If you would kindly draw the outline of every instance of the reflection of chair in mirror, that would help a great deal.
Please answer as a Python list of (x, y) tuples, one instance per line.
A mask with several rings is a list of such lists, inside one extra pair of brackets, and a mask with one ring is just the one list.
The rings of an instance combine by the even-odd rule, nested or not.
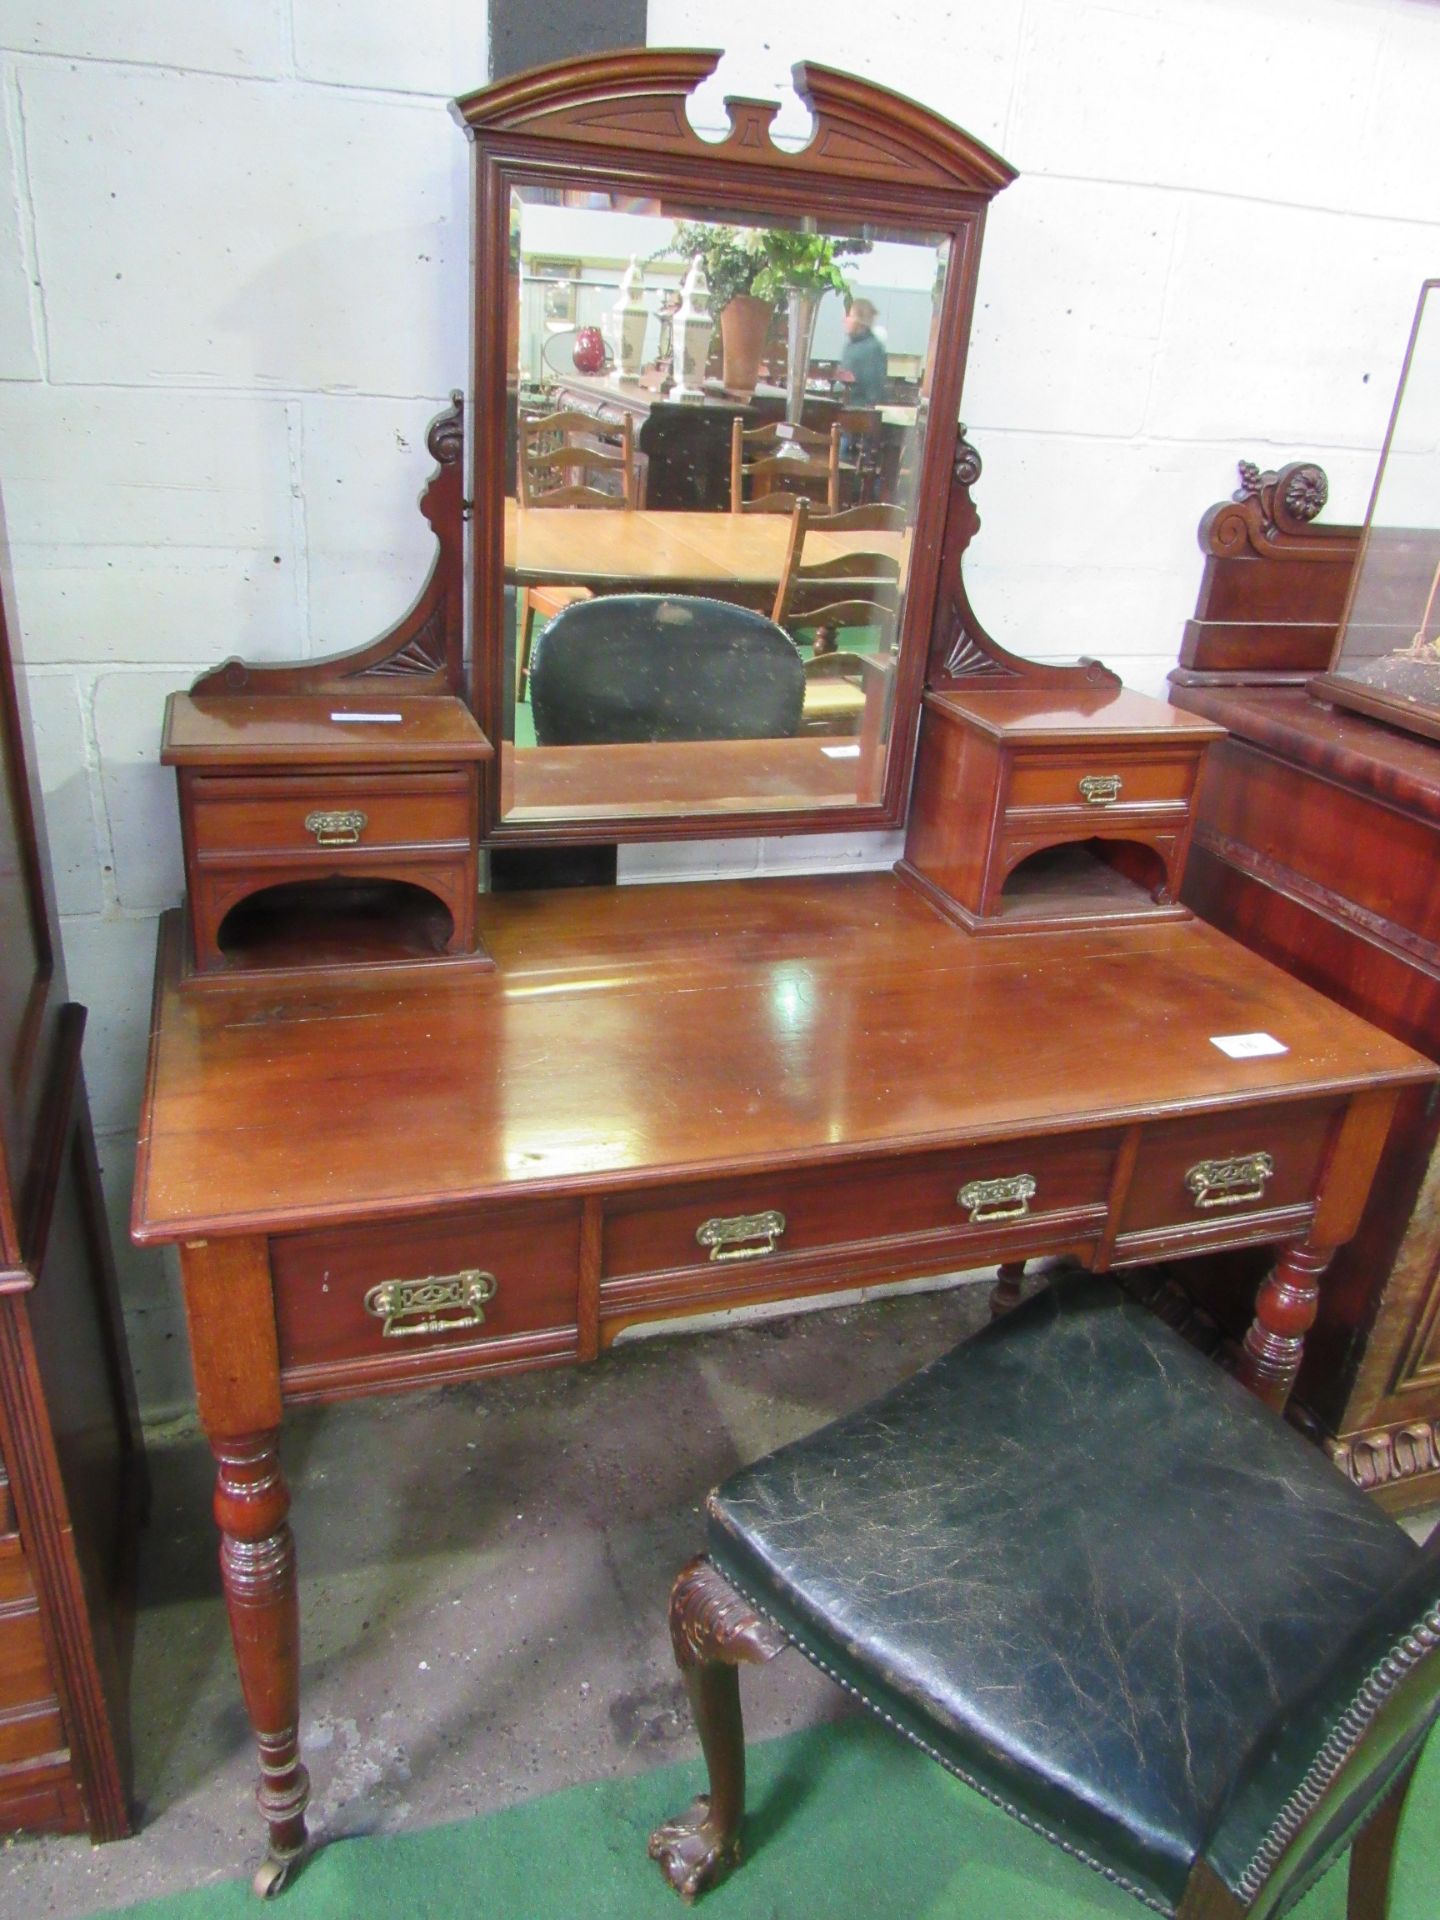
[(841, 409), (836, 422), (840, 430), (841, 490), (847, 505), (856, 506), (872, 504), (883, 496), (883, 424), (877, 408)]
[[(1423, 1549), (1301, 1437), (1106, 1279), (1083, 1275), (1038, 1294), (885, 1397), (742, 1470), (707, 1499), (707, 1554), (682, 1570), (671, 1596), (672, 1641), (700, 1731), (711, 1792), (652, 1836), (651, 1851), (671, 1885), (691, 1898), (736, 1861), (745, 1783), (738, 1663), (762, 1664), (792, 1644), (889, 1725), (989, 1800), (1154, 1910), (1181, 1920), (1268, 1920), (1287, 1911), (1348, 1845), (1350, 1920), (1382, 1920), (1402, 1798), (1440, 1700), (1440, 1551)], [(1031, 1910), (1051, 1910), (1037, 1838)], [(957, 1830), (982, 1816), (953, 1801)]]
[[(870, 698), (888, 697), (891, 675), (871, 672), (893, 649), (899, 597), (900, 561), (896, 554), (866, 550), (862, 543), (835, 554), (835, 541), (875, 532), (902, 534), (906, 523), (903, 510), (890, 506), (858, 507), (833, 515), (816, 515), (804, 501), (797, 503), (772, 618), (789, 633), (808, 631), (814, 634), (814, 656), (806, 665), (805, 731), (854, 732)], [(837, 631), (874, 633), (876, 641), (868, 656), (835, 647)], [(806, 545), (817, 534), (826, 536), (826, 558), (806, 561)]]
[(733, 422), (731, 444), (731, 512), (792, 511), (798, 498), (821, 503), (829, 513), (840, 509), (840, 429), (838, 424), (823, 430), (813, 430), (782, 421), (747, 430), (738, 415)]
[(754, 611), (709, 599), (647, 595), (613, 595), (575, 604), (563, 612), (539, 635), (530, 678), (537, 746), (772, 738), (795, 735), (800, 721), (806, 679), (797, 647), (782, 630)]
[[(517, 480), (521, 508), (569, 507), (602, 510), (634, 510), (641, 504), (642, 476), (634, 447), (632, 421), (628, 416), (613, 424), (572, 409), (518, 420)], [(515, 674), (515, 700), (524, 697), (536, 619), (551, 619), (572, 604), (591, 597), (588, 587), (555, 583), (521, 588)]]

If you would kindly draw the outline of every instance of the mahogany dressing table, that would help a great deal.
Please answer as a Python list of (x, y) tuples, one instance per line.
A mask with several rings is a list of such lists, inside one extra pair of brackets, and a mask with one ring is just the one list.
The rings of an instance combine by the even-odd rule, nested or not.
[[(474, 431), (448, 415), (431, 436), (441, 466), (425, 500), (440, 554), (415, 610), (389, 635), (338, 660), (275, 669), (227, 663), (193, 689), (199, 700), (462, 696), (496, 755), (477, 758), (483, 844), (492, 848), (903, 824), (913, 769), (929, 798), (900, 873), (480, 895), (475, 935), (491, 966), (391, 965), (368, 944), (344, 959), (344, 895), (324, 954), (284, 970), (218, 928), (212, 977), (196, 978), (177, 915), (163, 929), (132, 1225), (139, 1241), (179, 1246), (200, 1415), (216, 1458), (222, 1572), (271, 1847), (256, 1886), (276, 1892), (305, 1841), (296, 1574), (279, 1443), (286, 1405), (594, 1359), (629, 1325), (740, 1304), (802, 1298), (883, 1279), (1067, 1253), (1098, 1268), (1220, 1248), (1279, 1245), (1243, 1348), (1242, 1377), (1271, 1404), (1284, 1404), (1330, 1253), (1353, 1233), (1399, 1096), (1434, 1079), (1429, 1063), (1177, 909), (1170, 884), (1209, 723), (1157, 707), (1148, 722), (1103, 666), (1035, 667), (996, 645), (973, 616), (961, 577), (979, 461), (954, 424), (985, 209), (1011, 169), (949, 123), (868, 83), (811, 66), (796, 71), (817, 130), (798, 152), (770, 143), (771, 106), (732, 101), (730, 140), (706, 145), (689, 127), (684, 103), (717, 56), (652, 50), (565, 63), (499, 83), (457, 104), (476, 151), (477, 289), (503, 286), (527, 255), (532, 209), (553, 210), (572, 188), (619, 220), (726, 218), (864, 242), (866, 270), (931, 287), (935, 320), (912, 456), (907, 575), (888, 639), (894, 692), (883, 726), (842, 743), (823, 793), (781, 742), (640, 740), (617, 748), (532, 749), (515, 723), (504, 578), (506, 412), (518, 384), (505, 302), (477, 296)], [(986, 711), (1047, 715), (975, 801), (954, 786), (947, 695), (986, 733)], [(927, 838), (952, 804), (991, 850), (985, 896), (958, 903)], [(995, 940), (955, 922), (1006, 914), (1006, 874), (1045, 910)], [(463, 595), (474, 636), (468, 673), (460, 633)], [(466, 498), (475, 517), (468, 563), (460, 539)], [(287, 778), (273, 759), (247, 778)]]

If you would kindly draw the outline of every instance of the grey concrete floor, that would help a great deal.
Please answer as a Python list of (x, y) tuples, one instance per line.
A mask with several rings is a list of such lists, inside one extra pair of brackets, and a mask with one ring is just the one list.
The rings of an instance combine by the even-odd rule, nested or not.
[[(734, 1467), (881, 1392), (985, 1322), (989, 1275), (982, 1284), (621, 1346), (596, 1365), (293, 1413), (282, 1445), (300, 1563), (303, 1654), (302, 1743), (313, 1781), (312, 1827), (318, 1838), (436, 1824), (600, 1776), (633, 1773), (698, 1753), (668, 1643), (664, 1604), (673, 1573), (702, 1543), (699, 1501)], [(64, 1920), (254, 1869), (264, 1848), (253, 1799), (254, 1757), (235, 1682), (210, 1523), (211, 1461), (197, 1433), (185, 1430), (152, 1444), (153, 1513), (143, 1550), (133, 1685), (138, 1834), (101, 1849), (81, 1840), (21, 1839), (0, 1850), (0, 1916)], [(779, 1661), (746, 1687), (748, 1729), (761, 1738), (845, 1712), (840, 1695), (798, 1656)]]

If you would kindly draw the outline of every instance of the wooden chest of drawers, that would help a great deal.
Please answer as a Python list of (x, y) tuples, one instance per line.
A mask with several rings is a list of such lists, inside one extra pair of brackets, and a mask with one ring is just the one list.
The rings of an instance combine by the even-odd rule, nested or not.
[(321, 693), (287, 696), (175, 695), (167, 705), (161, 760), (177, 769), (185, 858), (192, 977), (205, 980), (339, 969), (408, 968), (416, 964), (489, 965), (476, 936), (480, 766), (492, 750), (466, 708), (454, 698), (388, 699), (371, 694)]

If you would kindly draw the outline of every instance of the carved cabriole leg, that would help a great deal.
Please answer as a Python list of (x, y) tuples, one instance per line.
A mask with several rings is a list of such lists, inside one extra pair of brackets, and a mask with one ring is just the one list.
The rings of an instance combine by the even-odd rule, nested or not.
[(218, 1466), (214, 1511), (221, 1533), (220, 1565), (241, 1689), (260, 1755), (259, 1805), (268, 1827), (269, 1851), (255, 1879), (255, 1891), (268, 1896), (280, 1892), (305, 1846), (309, 1780), (299, 1758), (299, 1629), (295, 1552), (287, 1518), (290, 1501), (277, 1456), (282, 1402), (267, 1246), (262, 1239), (189, 1243), (181, 1249), (186, 1307), (200, 1416)]
[(1283, 1249), (1257, 1295), (1255, 1318), (1245, 1336), (1237, 1372), (1240, 1382), (1277, 1411), (1283, 1410), (1299, 1369), (1305, 1333), (1314, 1322), (1318, 1304), (1318, 1282), (1332, 1256), (1331, 1250), (1296, 1246)]
[(989, 1297), (989, 1310), (992, 1319), (1000, 1317), (1018, 1304), (1027, 1263), (1022, 1260), (1000, 1265), (997, 1269), (997, 1277)]
[(1399, 1775), (1352, 1844), (1348, 1881), (1347, 1920), (1384, 1920), (1388, 1910), (1395, 1845), (1406, 1796), (1417, 1762), (1411, 1761)]
[(782, 1633), (755, 1612), (703, 1556), (688, 1563), (675, 1582), (670, 1599), (670, 1626), (675, 1655), (687, 1689), (709, 1775), (710, 1793), (699, 1796), (687, 1811), (662, 1825), (651, 1836), (648, 1850), (671, 1885), (689, 1902), (738, 1862), (745, 1779), (744, 1738), (738, 1679), (738, 1663), (765, 1664), (787, 1644)]

